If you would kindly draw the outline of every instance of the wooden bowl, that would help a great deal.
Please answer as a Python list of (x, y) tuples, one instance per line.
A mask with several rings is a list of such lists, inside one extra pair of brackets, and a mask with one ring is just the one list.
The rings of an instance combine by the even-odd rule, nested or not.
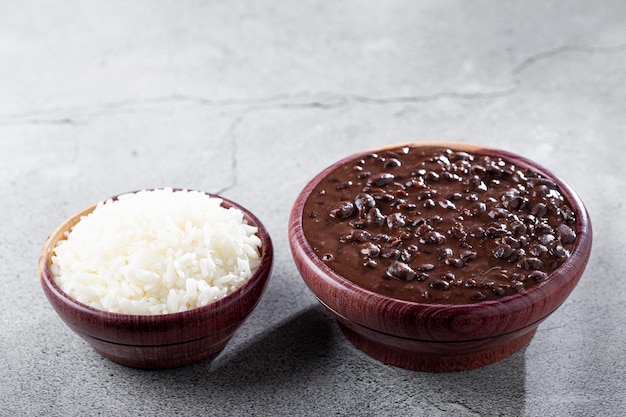
[(396, 145), (364, 152), (342, 159), (315, 176), (299, 194), (292, 209), (289, 222), (289, 239), (294, 260), (303, 280), (318, 299), (334, 316), (346, 337), (358, 348), (382, 362), (411, 370), (436, 372), (461, 371), (483, 366), (505, 358), (519, 349), (532, 338), (539, 324), (560, 306), (578, 283), (589, 259), (592, 242), (592, 228), (588, 214), (581, 200), (571, 188), (553, 174), (530, 160), (508, 152), (460, 143), (425, 142), (408, 144), (412, 146), (442, 146), (453, 150), (501, 157), (519, 166), (536, 171), (555, 182), (576, 216), (576, 239), (570, 257), (543, 282), (537, 284), (527, 291), (493, 300), (459, 304), (443, 304), (406, 301), (367, 290), (334, 272), (314, 252), (303, 232), (303, 208), (313, 189), (337, 167), (373, 153), (400, 147)]
[(49, 236), (44, 245), (39, 258), (39, 276), (44, 292), (54, 309), (65, 323), (104, 357), (123, 365), (140, 368), (167, 368), (181, 366), (216, 356), (226, 345), (237, 329), (256, 306), (265, 288), (271, 272), (273, 260), (273, 247), (269, 234), (258, 218), (235, 202), (219, 197), (223, 200), (222, 207), (235, 207), (242, 211), (247, 222), (258, 227), (258, 235), (262, 242), (262, 260), (257, 270), (244, 285), (225, 297), (202, 307), (183, 312), (159, 315), (134, 315), (113, 313), (93, 308), (77, 301), (63, 292), (55, 282), (50, 268), (53, 251), (59, 240), (65, 239), (65, 235), (81, 218), (94, 210), (97, 204), (90, 206), (67, 219)]

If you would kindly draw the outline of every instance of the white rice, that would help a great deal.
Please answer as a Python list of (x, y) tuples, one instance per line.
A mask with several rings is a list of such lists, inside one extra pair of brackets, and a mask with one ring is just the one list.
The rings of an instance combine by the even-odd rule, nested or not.
[(175, 313), (203, 306), (224, 297), (239, 287), (250, 278), (260, 263), (261, 241), (257, 235), (258, 229), (245, 221), (241, 209), (221, 207), (222, 200), (196, 191), (174, 191), (170, 188), (121, 195), (117, 201), (111, 200), (98, 204), (94, 211), (81, 219), (55, 248), (51, 268), (56, 282), (65, 293), (81, 302), (97, 309), (124, 314), (147, 315)]

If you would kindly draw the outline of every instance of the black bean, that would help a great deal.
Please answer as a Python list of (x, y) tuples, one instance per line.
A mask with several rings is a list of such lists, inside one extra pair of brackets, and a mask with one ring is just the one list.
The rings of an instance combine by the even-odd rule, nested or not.
[(543, 245), (538, 243), (535, 243), (528, 246), (528, 253), (535, 257), (542, 259), (549, 257), (549, 251), (547, 247)]
[(386, 273), (389, 277), (400, 280), (408, 281), (412, 281), (416, 277), (416, 273), (410, 266), (405, 263), (401, 262), (393, 262), (387, 269)]
[(503, 296), (506, 292), (506, 289), (502, 287), (497, 287), (492, 290), (494, 293), (495, 294), (499, 296)]
[(531, 214), (536, 217), (540, 217), (538, 218), (544, 217), (547, 213), (547, 207), (545, 203), (540, 202), (536, 204), (535, 204), (531, 210)]
[(539, 185), (535, 187), (534, 186), (531, 193), (534, 198), (542, 199), (550, 194), (550, 188), (545, 185)]
[(564, 243), (571, 243), (575, 241), (576, 239), (576, 234), (572, 228), (565, 224), (562, 224), (557, 227), (557, 235), (563, 244)]
[(351, 181), (347, 181), (345, 182), (340, 184), (336, 186), (337, 191), (338, 190), (342, 190), (350, 188), (353, 184), (353, 182)]
[(470, 209), (471, 214), (476, 215), (478, 215), (486, 213), (487, 209), (486, 203), (482, 202), (477, 202), (473, 204), (472, 205)]
[(419, 226), (425, 222), (425, 221), (423, 218), (419, 217), (411, 220), (411, 225), (412, 227), (416, 227)]
[(406, 197), (410, 194), (407, 193), (403, 184), (396, 182), (393, 185), (396, 187), (394, 192), (395, 192), (396, 197)]
[(440, 244), (444, 243), (446, 239), (444, 235), (436, 231), (429, 231), (420, 239), (420, 243), (429, 245), (430, 244)]
[(371, 258), (378, 257), (380, 254), (381, 250), (380, 246), (372, 243), (369, 243), (367, 246), (362, 249), (361, 248), (361, 253)]
[(402, 257), (402, 253), (399, 249), (395, 248), (386, 248), (381, 252), (381, 256), (384, 258), (398, 260)]
[(474, 175), (470, 180), (470, 185), (471, 185), (476, 189), (480, 190), (481, 191), (486, 191), (487, 187), (485, 183), (483, 182), (482, 178), (477, 175)]
[(459, 160), (468, 161), (472, 161), (474, 160), (474, 156), (466, 152), (460, 151), (456, 151), (453, 156), (453, 160), (457, 161)]
[(531, 214), (528, 214), (523, 217), (523, 220), (526, 225), (534, 225), (537, 221), (537, 217)]
[(420, 200), (424, 200), (431, 199), (436, 196), (437, 192), (436, 190), (432, 189), (428, 189), (423, 191), (422, 191), (417, 194), (417, 199)]
[(528, 278), (535, 280), (537, 282), (542, 282), (547, 280), (547, 278), (548, 274), (542, 271), (535, 270), (528, 275)]
[(457, 268), (462, 268), (465, 264), (462, 259), (451, 257), (453, 258), (446, 258), (444, 262), (446, 265), (451, 266)]
[(368, 258), (363, 264), (364, 267), (373, 268), (375, 268), (378, 264), (375, 260), (371, 259)]
[(412, 203), (399, 203), (398, 205), (397, 203), (397, 208), (401, 210), (410, 211), (415, 210), (417, 207), (417, 205)]
[(355, 197), (354, 201), (354, 205), (359, 212), (359, 216), (363, 217), (369, 209), (373, 208), (377, 205), (374, 197), (369, 194), (365, 193), (360, 193)]
[(510, 257), (514, 252), (514, 250), (510, 245), (506, 244), (502, 244), (498, 246), (492, 251), (492, 255), (496, 258), (501, 259), (506, 259)]
[(558, 259), (563, 260), (569, 258), (570, 254), (570, 252), (561, 245), (556, 245), (552, 251), (555, 257), (556, 256)]
[(349, 201), (342, 201), (335, 206), (330, 212), (330, 216), (333, 218), (345, 219), (349, 217), (353, 214), (354, 210), (354, 204)]
[(464, 282), (464, 286), (468, 288), (471, 288), (476, 287), (477, 284), (475, 280), (473, 279), (468, 279)]
[(509, 235), (511, 233), (507, 230), (500, 227), (495, 226), (491, 225), (493, 226), (489, 226), (485, 232), (486, 235), (491, 238), (497, 238), (497, 237)]
[(426, 280), (431, 276), (427, 273), (422, 271), (418, 271), (417, 273), (416, 271), (416, 275), (415, 279), (418, 281), (424, 281)]
[(468, 233), (471, 237), (480, 238), (484, 237), (486, 234), (485, 230), (480, 226), (472, 226), (468, 231)]
[(516, 239), (511, 236), (507, 236), (504, 238), (504, 242), (510, 246), (515, 249), (517, 249), (521, 247), (521, 245), (520, 241)]
[(348, 223), (352, 228), (359, 229), (365, 229), (366, 227), (365, 223), (361, 220), (353, 220)]
[(505, 191), (502, 195), (501, 200), (504, 202), (510, 201), (515, 198), (515, 197), (520, 196), (520, 190), (516, 188), (509, 188), (509, 189)]
[(534, 229), (535, 234), (554, 234), (554, 230), (553, 229), (549, 224), (545, 223), (541, 223), (537, 224)]
[(368, 241), (372, 238), (371, 233), (365, 230), (360, 230), (356, 229), (358, 230), (353, 230), (347, 235), (343, 236), (340, 240), (344, 242), (350, 242), (363, 243)]
[(470, 260), (474, 259), (477, 257), (477, 253), (473, 251), (468, 250), (464, 250), (466, 251), (461, 252), (460, 257), (461, 260), (466, 263)]
[(433, 215), (435, 216), (428, 217), (426, 220), (427, 223), (432, 225), (433, 224), (439, 224), (443, 222), (443, 218), (442, 217), (438, 215)]
[(384, 172), (382, 173), (375, 174), (369, 177), (367, 181), (368, 185), (374, 185), (380, 187), (389, 184), (394, 181), (395, 177), (394, 175), (389, 173)]
[(443, 199), (438, 201), (439, 206), (445, 209), (455, 210), (456, 208), (455, 204), (451, 201), (447, 199)]
[(488, 215), (491, 219), (504, 218), (508, 217), (511, 213), (509, 211), (503, 208), (495, 208), (491, 210), (490, 210), (488, 214)]
[(545, 235), (541, 235), (538, 240), (544, 245), (546, 246), (550, 246), (554, 244), (556, 240), (555, 236), (551, 234), (543, 234)]
[(522, 248), (520, 248), (516, 250), (515, 251), (509, 258), (508, 261), (511, 262), (515, 262), (526, 257), (526, 251)]
[(556, 189), (557, 185), (553, 181), (543, 177), (538, 177), (531, 179), (529, 182), (530, 187), (545, 186), (550, 189)]
[(419, 236), (423, 236), (427, 234), (429, 232), (433, 230), (434, 230), (432, 226), (427, 223), (422, 223), (416, 230), (416, 235)]
[(414, 268), (418, 271), (430, 271), (434, 269), (435, 267), (434, 265), (429, 263), (425, 263), (425, 264), (418, 265)]
[(424, 201), (423, 206), (425, 208), (431, 208), (435, 207), (436, 204), (434, 200), (432, 199), (428, 199)]
[(510, 228), (515, 235), (517, 236), (521, 236), (526, 234), (527, 232), (527, 228), (525, 224), (520, 221), (516, 221), (510, 224)]
[(380, 191), (376, 191), (371, 193), (375, 200), (389, 202), (393, 201), (396, 198), (393, 194), (385, 192)]
[(375, 236), (373, 236), (372, 240), (385, 242), (387, 243), (392, 241), (392, 237), (386, 234), (382, 233)]
[(446, 272), (442, 275), (442, 279), (448, 282), (452, 283), (456, 280), (456, 276), (451, 272)]
[(413, 244), (412, 244), (408, 246), (407, 247), (406, 249), (411, 253), (418, 253), (420, 251), (418, 246)]
[(401, 166), (402, 165), (400, 160), (394, 157), (395, 158), (390, 158), (385, 161), (384, 166), (384, 167), (388, 168), (392, 168)]
[(445, 290), (449, 289), (451, 287), (450, 283), (442, 279), (438, 280), (435, 280), (429, 283), (430, 287), (434, 289)]
[(433, 171), (430, 171), (426, 173), (425, 178), (428, 180), (435, 182), (439, 181), (440, 177), (437, 173)]
[(406, 225), (406, 217), (404, 214), (400, 213), (395, 213), (388, 215), (386, 219), (387, 223), (387, 227), (392, 228), (398, 228), (402, 227)]
[(452, 249), (450, 248), (440, 248), (436, 250), (436, 255), (439, 260), (444, 260), (444, 259), (452, 257), (454, 254)]
[(505, 205), (509, 208), (515, 210), (523, 210), (528, 202), (529, 201), (527, 197), (520, 195), (519, 190), (515, 189), (511, 189), (514, 191), (511, 191), (506, 194)]
[(538, 269), (542, 267), (543, 265), (543, 261), (537, 258), (533, 257), (527, 257), (520, 260), (517, 265), (520, 268), (526, 270), (534, 269)]
[(480, 301), (485, 299), (486, 297), (487, 296), (480, 291), (478, 291), (473, 295), (472, 295), (471, 299), (475, 301)]
[(568, 224), (574, 223), (576, 218), (575, 214), (571, 208), (566, 206), (560, 209), (559, 212), (563, 220)]
[(478, 176), (483, 176), (485, 175), (487, 171), (485, 167), (481, 165), (472, 165), (470, 169), (470, 172), (475, 175)]
[(467, 235), (465, 231), (463, 230), (463, 226), (460, 224), (458, 224), (453, 227), (449, 229), (448, 229), (447, 233), (452, 236), (458, 239), (459, 240), (463, 240), (465, 239)]
[(442, 176), (443, 178), (449, 181), (459, 181), (463, 179), (458, 175), (451, 172), (447, 172), (447, 171), (442, 174)]
[(385, 223), (386, 218), (385, 217), (378, 208), (373, 208), (367, 212), (366, 218), (366, 222), (371, 225), (378, 224), (376, 225), (381, 225)]

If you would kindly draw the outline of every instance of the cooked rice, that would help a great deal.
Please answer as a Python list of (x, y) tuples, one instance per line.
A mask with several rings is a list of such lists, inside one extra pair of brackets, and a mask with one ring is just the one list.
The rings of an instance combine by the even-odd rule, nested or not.
[(221, 207), (222, 199), (196, 191), (160, 189), (122, 195), (117, 199), (99, 203), (94, 211), (80, 220), (55, 247), (51, 268), (56, 282), (64, 292), (81, 302), (98, 309), (119, 313), (142, 315), (168, 314), (200, 307), (224, 297), (245, 283), (252, 275), (260, 263), (261, 241), (257, 235), (258, 228), (247, 223), (240, 209)]

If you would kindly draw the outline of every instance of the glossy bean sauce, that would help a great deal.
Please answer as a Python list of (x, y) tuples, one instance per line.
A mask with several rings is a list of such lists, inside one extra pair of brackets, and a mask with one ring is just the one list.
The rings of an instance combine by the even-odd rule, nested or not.
[(434, 147), (414, 147), (406, 146), (368, 155), (344, 164), (325, 177), (315, 188), (305, 203), (303, 214), (303, 228), (306, 239), (319, 258), (335, 272), (365, 289), (399, 299), (418, 302), (463, 304), (495, 299), (524, 291), (549, 278), (550, 273), (568, 259), (576, 238), (574, 213), (554, 182), (534, 171), (517, 166), (503, 158)]

